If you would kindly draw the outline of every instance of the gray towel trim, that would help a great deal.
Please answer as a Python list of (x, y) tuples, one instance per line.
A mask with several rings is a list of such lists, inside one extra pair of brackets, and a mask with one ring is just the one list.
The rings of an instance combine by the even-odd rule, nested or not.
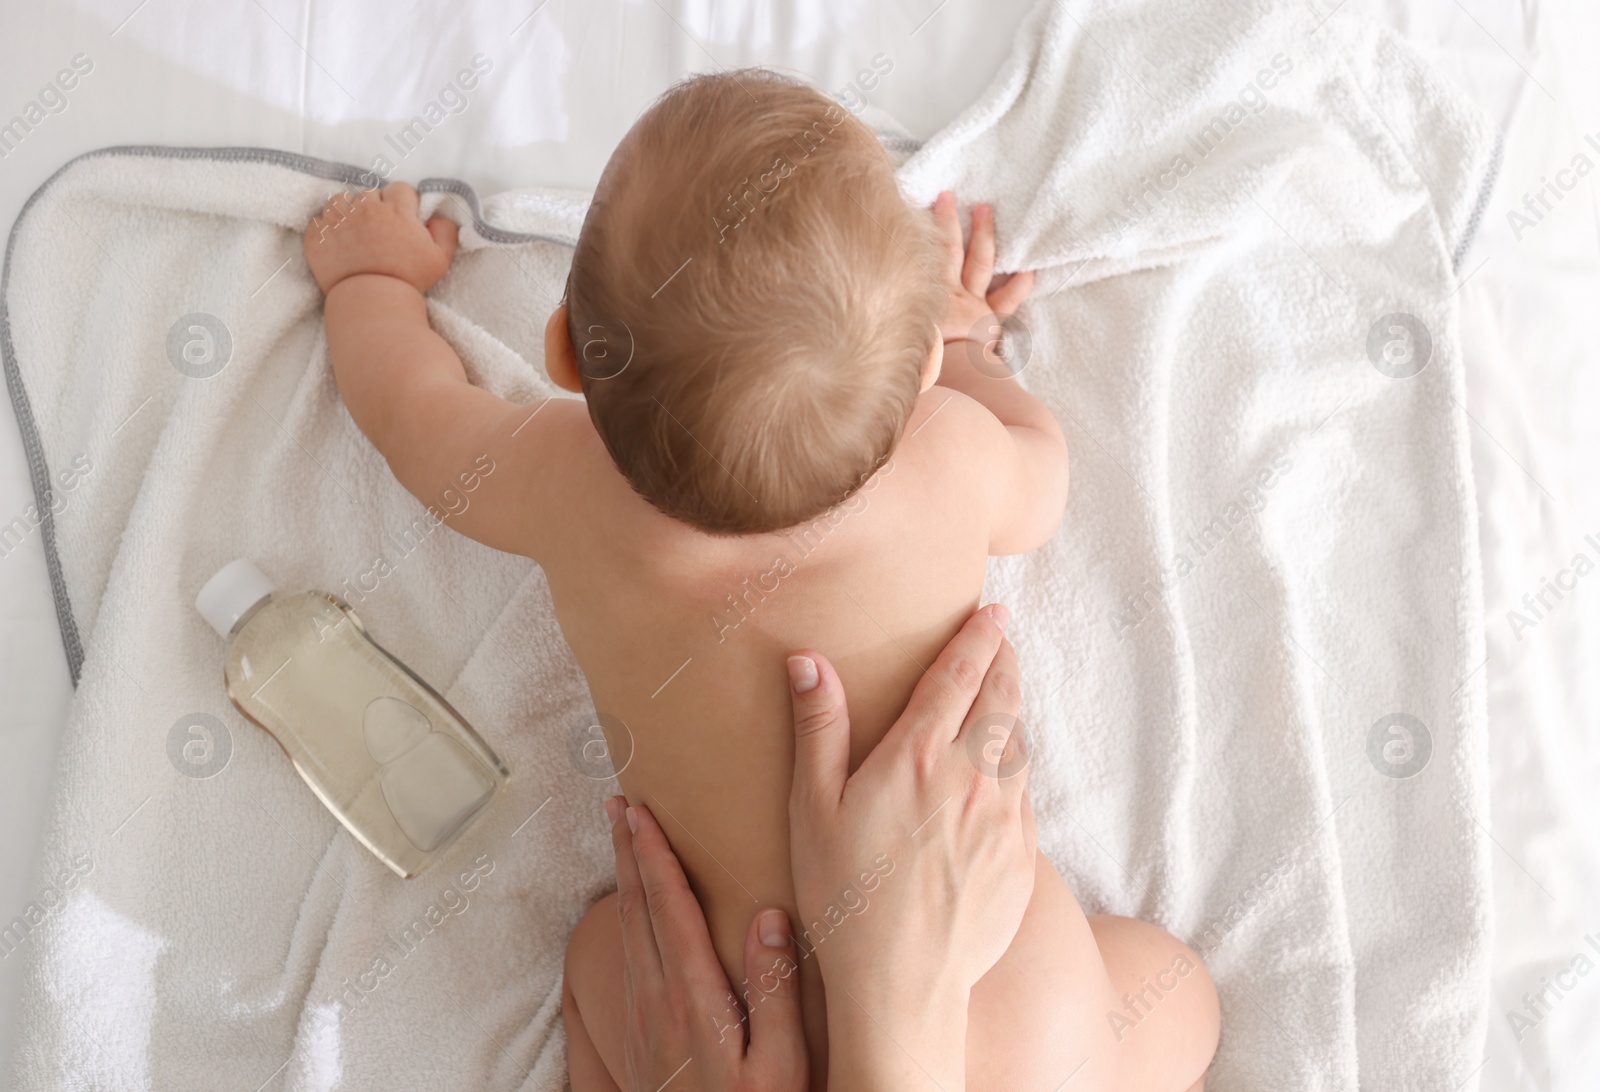
[(1469, 251), (1476, 240), (1481, 224), (1497, 182), (1502, 163), (1504, 144), (1502, 135), (1496, 134), (1494, 146), (1482, 180), (1477, 199), (1469, 215), (1463, 230), (1462, 237), (1452, 257), (1452, 271), (1458, 275)]
[[(74, 157), (52, 174), (27, 200), (9, 232), (0, 280), (0, 359), (3, 363), (6, 385), (18, 425), (36, 505), (41, 515), (40, 528), (54, 603), (73, 688), (78, 686), (84, 658), (82, 639), (71, 606), (71, 600), (60, 561), (52, 513), (46, 500), (50, 487), (50, 475), (31, 404), (17, 363), (11, 327), (9, 293), (13, 253), (21, 225), (42, 195), (73, 167), (85, 160), (108, 156), (122, 156), (266, 163), (354, 186), (367, 186), (374, 180), (371, 172), (357, 167), (275, 149), (247, 147), (200, 148), (134, 145), (102, 148)], [(449, 178), (428, 178), (417, 184), (418, 193), (445, 192), (459, 197), (471, 213), (474, 230), (488, 242), (505, 245), (546, 242), (571, 247), (576, 241), (570, 237), (509, 231), (485, 222), (477, 193), (467, 182)]]

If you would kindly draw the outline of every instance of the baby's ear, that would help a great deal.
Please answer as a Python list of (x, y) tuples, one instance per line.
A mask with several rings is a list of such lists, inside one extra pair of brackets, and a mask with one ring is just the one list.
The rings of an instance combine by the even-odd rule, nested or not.
[(941, 373), (944, 350), (944, 344), (941, 332), (936, 327), (933, 347), (923, 369), (920, 389), (919, 393), (928, 391), (937, 381)]
[(575, 350), (571, 340), (568, 325), (568, 308), (564, 303), (555, 309), (548, 320), (545, 332), (545, 361), (547, 373), (553, 383), (565, 390), (576, 393), (582, 393), (582, 387)]

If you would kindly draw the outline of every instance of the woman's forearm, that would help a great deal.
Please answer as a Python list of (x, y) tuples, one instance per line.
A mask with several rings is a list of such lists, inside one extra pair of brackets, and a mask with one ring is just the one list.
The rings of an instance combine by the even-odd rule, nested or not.
[(964, 995), (924, 999), (916, 1003), (881, 1007), (858, 999), (844, 988), (828, 988), (828, 1052), (829, 1088), (857, 1092), (902, 1092), (906, 1089), (925, 1087), (930, 1079), (946, 1092), (958, 1092), (965, 1087), (965, 1048), (968, 998)]

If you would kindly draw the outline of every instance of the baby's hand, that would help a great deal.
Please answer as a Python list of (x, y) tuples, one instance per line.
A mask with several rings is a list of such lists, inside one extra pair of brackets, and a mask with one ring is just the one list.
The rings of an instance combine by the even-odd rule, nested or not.
[(947, 191), (940, 194), (934, 203), (933, 214), (947, 251), (944, 274), (949, 300), (941, 328), (944, 340), (968, 339), (989, 340), (996, 317), (1004, 319), (1010, 316), (1030, 293), (1035, 278), (1032, 270), (994, 278), (994, 222), (992, 206), (978, 205), (973, 208), (970, 244), (964, 249), (954, 195)]
[(383, 188), (334, 195), (304, 233), (304, 248), (308, 264), (324, 294), (345, 278), (359, 274), (382, 274), (406, 281), (423, 294), (447, 272), (457, 246), (457, 227), (450, 219), (435, 216), (425, 225), (418, 219), (419, 199), (416, 189), (406, 183), (393, 183)]

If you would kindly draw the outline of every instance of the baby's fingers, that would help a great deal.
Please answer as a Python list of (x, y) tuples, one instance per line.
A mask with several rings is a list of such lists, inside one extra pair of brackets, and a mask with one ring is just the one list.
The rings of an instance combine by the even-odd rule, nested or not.
[(443, 254), (446, 266), (452, 261), (458, 245), (458, 227), (454, 221), (442, 216), (435, 216), (427, 221), (426, 227), (434, 242)]
[(993, 276), (995, 249), (994, 221), (992, 207), (985, 204), (973, 207), (971, 221), (972, 225), (971, 238), (966, 254), (962, 277), (962, 285), (975, 297), (984, 297)]
[(1036, 278), (1032, 270), (1010, 274), (1005, 281), (987, 294), (986, 301), (993, 312), (1002, 318), (1011, 316), (1031, 292)]
[(934, 220), (946, 252), (945, 277), (947, 284), (960, 285), (964, 253), (961, 227), (953, 193), (946, 191), (939, 194), (933, 206)]
[(396, 182), (386, 186), (378, 193), (382, 203), (394, 205), (403, 216), (410, 218), (418, 217), (420, 198), (415, 188), (405, 182)]

